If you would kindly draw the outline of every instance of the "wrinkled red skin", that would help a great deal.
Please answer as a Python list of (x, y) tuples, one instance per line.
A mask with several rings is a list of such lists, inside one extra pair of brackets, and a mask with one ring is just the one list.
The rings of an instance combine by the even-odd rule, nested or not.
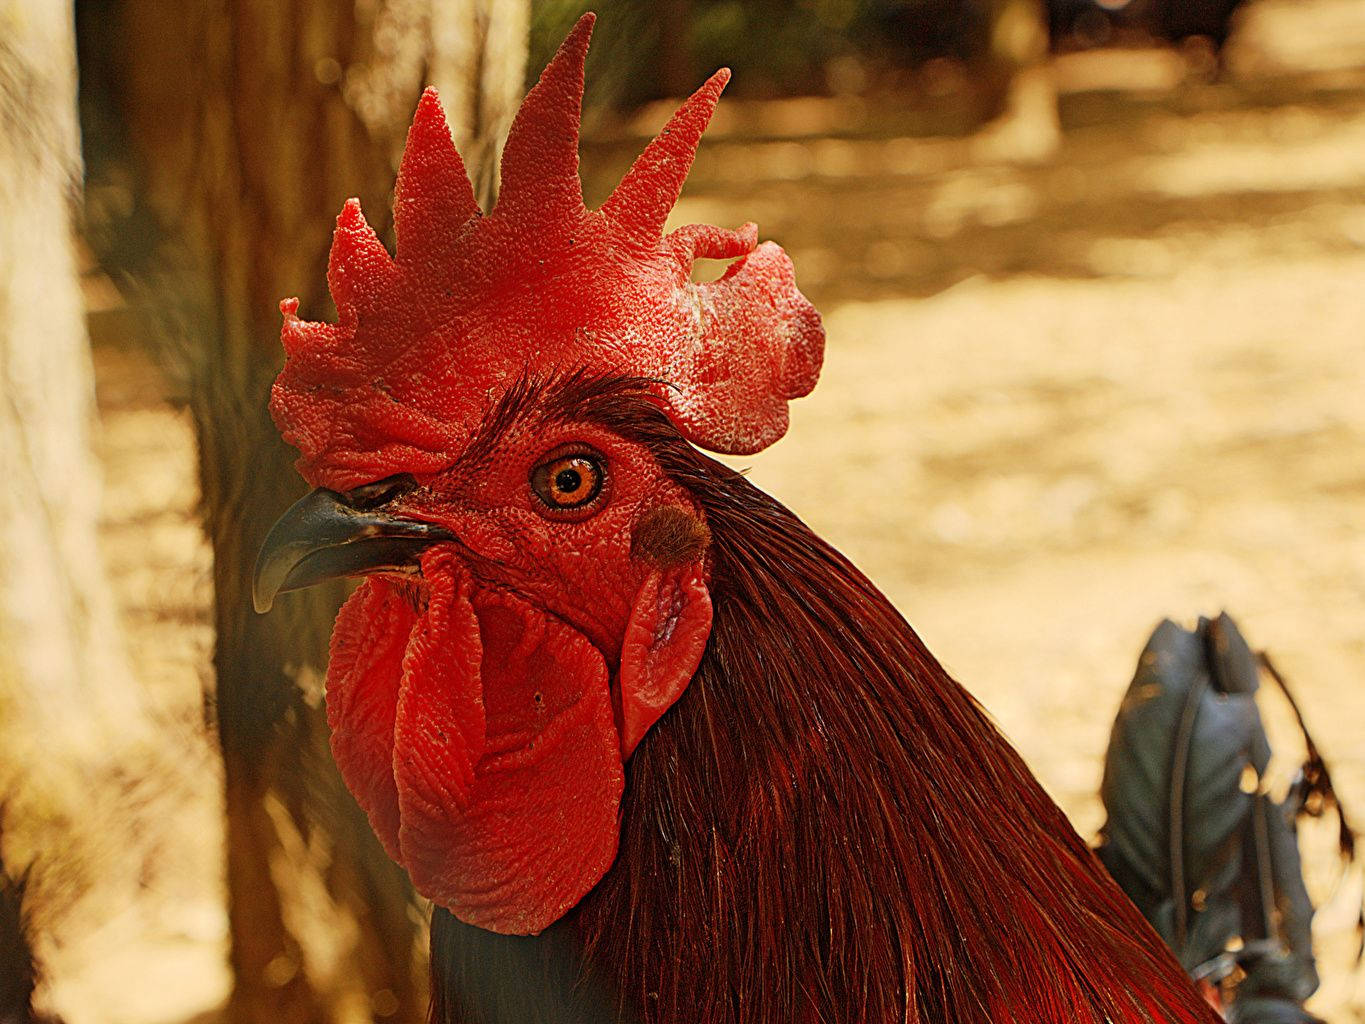
[[(540, 931), (596, 884), (615, 856), (624, 761), (680, 695), (701, 660), (712, 618), (704, 552), (666, 566), (631, 557), (632, 534), (642, 515), (673, 507), (705, 524), (697, 505), (637, 447), (561, 413), (557, 418), (504, 416), (508, 396), (570, 377), (638, 379), (687, 439), (716, 451), (756, 452), (786, 432), (788, 400), (810, 392), (822, 362), (824, 335), (819, 315), (797, 288), (790, 259), (749, 224), (735, 232), (704, 224), (662, 233), (729, 72), (718, 72), (682, 106), (598, 211), (585, 208), (578, 176), (578, 138), (584, 63), (593, 18), (581, 18), (522, 105), (508, 136), (495, 209), (481, 212), (433, 91), (424, 94), (410, 130), (395, 189), (396, 254), (389, 254), (352, 199), (339, 216), (327, 273), (338, 323), (301, 321), (296, 299), (283, 302), (286, 364), (272, 390), (271, 412), (310, 484), (342, 492), (399, 473), (421, 484), (386, 511), (446, 527), (459, 541), (427, 552), (419, 579), (383, 578), (366, 582), (338, 618), (328, 679), (328, 708), (337, 765), (391, 854), (409, 870), (418, 891), (473, 925), (518, 934)], [(549, 515), (528, 486), (531, 469), (559, 444), (595, 446), (610, 467), (607, 491), (588, 516)], [(698, 257), (734, 260), (720, 280), (694, 284), (690, 270)]]
[[(819, 375), (825, 339), (819, 314), (797, 289), (791, 261), (775, 243), (759, 243), (753, 223), (734, 231), (704, 224), (661, 233), (729, 72), (719, 72), (687, 101), (599, 210), (585, 209), (578, 172), (578, 138), (583, 66), (592, 19), (583, 17), (526, 99), (511, 129), (502, 162), (502, 189), (495, 209), (481, 216), (434, 91), (423, 95), (408, 138), (395, 193), (396, 253), (392, 258), (351, 199), (339, 217), (327, 273), (338, 324), (300, 321), (295, 300), (285, 300), (282, 340), (289, 358), (272, 391), (271, 409), (285, 439), (300, 450), (299, 472), (314, 485), (342, 491), (397, 472), (434, 473), (451, 464), (473, 437), (490, 395), (500, 394), (522, 374), (574, 369), (658, 379), (656, 395), (687, 438), (714, 451), (752, 454), (787, 431), (787, 400), (810, 393)], [(697, 258), (735, 260), (720, 280), (692, 283), (691, 268)]]
[[(504, 591), (477, 589), (447, 549), (426, 558), (425, 610), (413, 622), (401, 661), (371, 666), (370, 672), (329, 680), (329, 713), (334, 709), (333, 752), (390, 854), (407, 866), (415, 885), (439, 904), (460, 909), (466, 921), (517, 935), (539, 931), (581, 898), (582, 879), (599, 879), (616, 856), (616, 815), (624, 778), (605, 661), (582, 634)], [(370, 581), (351, 599), (338, 622), (334, 643), (348, 646), (352, 634), (367, 632), (377, 602), (407, 600), (387, 581)], [(365, 694), (383, 709), (372, 719), (350, 717), (350, 706)], [(393, 723), (386, 735), (377, 725)]]
[[(335, 761), (389, 853), (407, 868), (418, 890), (469, 923), (513, 935), (538, 933), (577, 903), (608, 869), (616, 855), (625, 760), (647, 730), (677, 698), (701, 661), (712, 613), (701, 559), (662, 570), (631, 557), (632, 526), (646, 512), (670, 505), (700, 516), (690, 497), (661, 473), (646, 451), (596, 426), (576, 424), (543, 425), (533, 413), (529, 422), (505, 427), (498, 444), (472, 465), (460, 463), (400, 501), (395, 512), (449, 528), (460, 540), (425, 552), (420, 579), (371, 578), (346, 602), (334, 631), (327, 695)], [(547, 509), (528, 483), (533, 469), (547, 454), (589, 448), (604, 457), (608, 476), (598, 505), (578, 521)]]

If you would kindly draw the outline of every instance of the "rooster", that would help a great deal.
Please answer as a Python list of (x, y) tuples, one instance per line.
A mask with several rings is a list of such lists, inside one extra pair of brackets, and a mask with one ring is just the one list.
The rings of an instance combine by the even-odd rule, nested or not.
[[(1113, 1024), (1217, 1021), (1176, 962), (973, 699), (948, 676), (881, 592), (788, 510), (700, 450), (752, 454), (786, 431), (789, 401), (814, 387), (824, 348), (820, 317), (797, 289), (789, 258), (748, 224), (737, 232), (696, 225), (662, 233), (728, 74), (720, 71), (682, 106), (598, 211), (585, 209), (576, 166), (589, 14), (574, 28), (523, 103), (506, 142), (497, 206), (481, 213), (433, 92), (420, 100), (395, 186), (396, 257), (389, 253), (351, 200), (339, 217), (327, 275), (339, 322), (304, 322), (294, 299), (283, 302), (285, 361), (270, 408), (314, 490), (283, 515), (267, 539), (255, 571), (258, 609), (282, 592), (343, 575), (366, 577), (337, 617), (326, 681), (335, 761), (386, 848), (432, 904), (433, 1021), (494, 1022)], [(692, 282), (695, 258), (733, 260), (719, 281)]]

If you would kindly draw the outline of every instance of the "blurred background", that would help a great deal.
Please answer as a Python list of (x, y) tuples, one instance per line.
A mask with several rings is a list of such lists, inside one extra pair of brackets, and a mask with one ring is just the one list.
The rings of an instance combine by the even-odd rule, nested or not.
[[(588, 76), (582, 169), (589, 201), (601, 200), (681, 97), (719, 65), (736, 70), (673, 220), (736, 226), (748, 219), (786, 247), (829, 329), (826, 372), (781, 443), (741, 465), (865, 569), (993, 715), (1087, 838), (1103, 823), (1097, 784), (1112, 718), (1152, 626), (1227, 609), (1288, 675), (1347, 805), (1365, 806), (1365, 359), (1365, 3), (1337, 0), (603, 0)], [(377, 846), (330, 764), (319, 686), (339, 590), (289, 595), (265, 618), (250, 611), (249, 570), (267, 526), (304, 489), (264, 410), (280, 361), (278, 299), (298, 294), (305, 317), (332, 317), (323, 274), (333, 217), (351, 194), (392, 244), (388, 206), (401, 142), (422, 85), (436, 83), (483, 195), (493, 195), (499, 140), (520, 96), (584, 5), (563, 0), (77, 0), (0, 0), (0, 474), (0, 850), (13, 875), (31, 864), (26, 905), (41, 970), (39, 1006), (73, 1024), (420, 1021), (424, 1004), (425, 911)], [(1365, 978), (1354, 961), (1360, 883), (1337, 864), (1333, 827), (1308, 826), (1304, 838), (1323, 985), (1310, 1007), (1334, 1024), (1365, 1020)]]

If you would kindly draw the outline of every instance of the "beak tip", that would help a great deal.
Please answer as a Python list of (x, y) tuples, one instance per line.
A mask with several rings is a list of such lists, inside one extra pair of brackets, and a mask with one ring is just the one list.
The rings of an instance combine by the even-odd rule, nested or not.
[(251, 589), (252, 603), (256, 613), (264, 614), (270, 611), (279, 592), (281, 580), (278, 567), (271, 564), (269, 540), (258, 555), (251, 579)]

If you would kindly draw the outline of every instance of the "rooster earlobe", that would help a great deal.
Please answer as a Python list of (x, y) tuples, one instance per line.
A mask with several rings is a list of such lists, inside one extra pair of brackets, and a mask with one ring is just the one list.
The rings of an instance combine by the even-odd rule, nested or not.
[(703, 562), (699, 560), (670, 568), (652, 569), (636, 596), (624, 639), (618, 681), (621, 710), (621, 740), (623, 760), (628, 758), (646, 733), (681, 696), (701, 662), (712, 624), (712, 606), (709, 591), (703, 579)]

